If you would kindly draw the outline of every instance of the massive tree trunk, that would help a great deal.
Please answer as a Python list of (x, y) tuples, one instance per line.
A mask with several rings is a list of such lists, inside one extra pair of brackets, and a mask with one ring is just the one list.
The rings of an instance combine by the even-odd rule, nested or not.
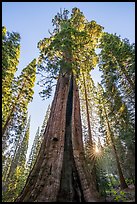
[(89, 202), (89, 201), (93, 202), (98, 200), (98, 195), (92, 187), (92, 181), (90, 181), (90, 177), (89, 173), (86, 168), (84, 157), (81, 123), (79, 98), (78, 91), (75, 81), (72, 75), (66, 73), (64, 76), (60, 76), (57, 85), (49, 119), (44, 134), (44, 139), (38, 156), (35, 164), (28, 178), (25, 186), (20, 196), (16, 200), (16, 202), (64, 202), (62, 201), (71, 202), (83, 202), (81, 201)]

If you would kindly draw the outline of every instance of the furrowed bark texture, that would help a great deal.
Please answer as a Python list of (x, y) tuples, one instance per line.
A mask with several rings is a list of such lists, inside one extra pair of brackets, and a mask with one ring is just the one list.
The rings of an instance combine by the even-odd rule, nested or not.
[(80, 115), (80, 108), (78, 92), (74, 79), (67, 74), (65, 76), (61, 76), (58, 81), (49, 119), (47, 125), (44, 135), (44, 139), (37, 159), (35, 164), (28, 178), (25, 186), (20, 196), (16, 200), (16, 202), (74, 202), (80, 202), (84, 201), (86, 202), (93, 201), (91, 202), (97, 201), (97, 197), (96, 192), (92, 189), (91, 184), (89, 181), (89, 176), (85, 166), (84, 159), (82, 136), (81, 122)]
[(77, 171), (78, 171), (79, 177), (80, 180), (83, 193), (85, 202), (96, 202), (100, 201), (100, 198), (98, 193), (96, 190), (96, 186), (93, 185), (95, 179), (91, 180), (91, 176), (87, 169), (85, 161), (83, 144), (82, 135), (82, 128), (80, 110), (80, 104), (78, 88), (74, 79), (73, 96), (73, 105), (72, 124), (72, 139), (73, 153)]

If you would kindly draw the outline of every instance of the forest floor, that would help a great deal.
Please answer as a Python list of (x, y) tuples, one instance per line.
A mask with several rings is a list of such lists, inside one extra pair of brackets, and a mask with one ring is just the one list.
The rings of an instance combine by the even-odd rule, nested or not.
[(112, 192), (110, 192), (108, 196), (107, 194), (106, 201), (107, 202), (135, 202), (135, 186), (132, 184), (128, 186), (129, 187), (123, 190), (119, 189), (114, 189), (110, 191)]

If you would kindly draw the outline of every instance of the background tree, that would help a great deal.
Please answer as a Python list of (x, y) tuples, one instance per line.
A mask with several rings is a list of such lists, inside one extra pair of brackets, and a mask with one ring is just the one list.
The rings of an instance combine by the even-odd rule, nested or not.
[[(100, 47), (102, 48), (100, 55), (100, 60), (99, 67), (102, 72), (102, 84), (104, 85), (107, 95), (107, 99), (111, 102), (110, 111), (109, 115), (113, 118), (115, 126), (114, 131), (117, 136), (116, 140), (118, 148), (117, 147), (118, 151), (123, 149), (124, 154), (119, 153), (124, 170), (126, 176), (127, 175), (133, 179), (134, 172), (135, 144), (135, 126), (134, 128), (135, 120), (135, 110), (134, 106), (135, 102), (135, 92), (134, 88), (135, 84), (135, 45), (129, 43), (128, 39), (123, 40), (119, 37), (115, 35), (104, 33)], [(130, 165), (129, 165), (127, 169), (127, 160)], [(132, 172), (130, 175), (129, 171)]]
[[(20, 37), (19, 33), (13, 32), (11, 33), (7, 31), (5, 27), (2, 27), (2, 128), (7, 120), (8, 114), (10, 111), (11, 106), (14, 99), (12, 95), (13, 90), (12, 85), (12, 81), (13, 83), (15, 73), (17, 70), (17, 66), (19, 62), (20, 50)], [(6, 138), (4, 137), (2, 138), (3, 142), (4, 147), (6, 144), (5, 145)]]
[(22, 140), (22, 135), (24, 131), (25, 126), (27, 117), (27, 111), (28, 103), (32, 101), (33, 91), (34, 84), (36, 76), (36, 60), (33, 60), (27, 67), (22, 70), (21, 74), (17, 77), (16, 82), (14, 79), (14, 87), (13, 91), (12, 96), (14, 99), (10, 108), (9, 114), (7, 118), (3, 127), (3, 133), (5, 139), (7, 139), (3, 141), (3, 172), (6, 161), (6, 159), (10, 154), (11, 158), (14, 157), (15, 152), (16, 152), (21, 140)]
[[(3, 167), (2, 171), (3, 173), (2, 177), (3, 187), (3, 199), (6, 200), (13, 201), (20, 191), (23, 186), (23, 178), (25, 182), (25, 176), (23, 176), (24, 170), (24, 164), (27, 146), (29, 127), (26, 131), (27, 113), (27, 108), (28, 104), (32, 99), (33, 93), (33, 89), (36, 76), (36, 58), (25, 68), (21, 72), (20, 76), (16, 77), (14, 75), (17, 70), (17, 66), (19, 61), (20, 47), (20, 34), (13, 32), (7, 32), (5, 26), (2, 29), (2, 116), (3, 120), (2, 127), (2, 163)], [(26, 143), (22, 140), (26, 138)], [(20, 153), (19, 155), (19, 151), (23, 151)]]
[[(96, 88), (90, 74), (82, 73), (82, 75), (79, 79), (80, 99), (80, 104), (82, 117), (82, 121), (83, 137), (85, 150), (85, 154), (87, 155), (87, 149), (89, 149), (90, 153), (90, 158), (88, 158), (86, 155), (87, 166), (88, 167), (91, 174), (92, 180), (94, 180), (94, 187), (98, 189), (97, 183), (96, 170), (96, 166), (95, 155), (94, 153), (95, 149), (94, 149), (97, 143), (98, 138), (100, 135), (99, 136), (99, 132), (97, 129), (98, 125), (96, 109), (95, 100), (95, 94)], [(96, 65), (95, 63), (94, 67)]]
[[(110, 107), (107, 107), (107, 101), (104, 97), (103, 99), (104, 92), (102, 87), (100, 86), (102, 85), (98, 85), (98, 92), (100, 96), (99, 100), (99, 104), (101, 104), (101, 107), (100, 108), (102, 112), (102, 118), (103, 116), (106, 124), (106, 126), (107, 140), (110, 141), (110, 145), (111, 144), (114, 151), (115, 156), (117, 164), (118, 174), (119, 174), (120, 184), (122, 189), (127, 188), (127, 184), (126, 184), (122, 170), (120, 163), (119, 157), (118, 154), (115, 143), (115, 137), (116, 133), (114, 134), (113, 130), (113, 126), (115, 123), (116, 122), (112, 120), (112, 118), (108, 117), (109, 114), (112, 114), (111, 109), (111, 105), (113, 105), (109, 102), (110, 103)], [(110, 122), (109, 118), (111, 119), (111, 122)]]
[(50, 104), (47, 109), (43, 123), (41, 128), (41, 132), (39, 129), (39, 127), (38, 127), (34, 140), (29, 156), (26, 166), (27, 170), (27, 174), (29, 174), (33, 167), (37, 158), (42, 142), (44, 138), (44, 133), (48, 120), (50, 112)]
[[(14, 112), (18, 111), (19, 108), (25, 111), (27, 110), (27, 106), (28, 104), (32, 99), (33, 93), (34, 93), (32, 88), (34, 87), (34, 83), (36, 78), (36, 59), (34, 59), (27, 67), (23, 69), (20, 76), (18, 77), (17, 78), (16, 82), (14, 81), (15, 83), (14, 90), (13, 94), (14, 98), (14, 100), (11, 106), (11, 108), (9, 112), (8, 111), (8, 115), (2, 130), (4, 135), (7, 128), (11, 122), (12, 118), (13, 118)], [(16, 89), (17, 87), (17, 90), (15, 90)]]
[[(130, 44), (128, 39), (121, 39), (120, 36), (115, 35), (106, 33), (102, 36), (102, 41), (100, 45), (101, 50), (100, 57), (100, 61), (99, 65), (100, 69), (103, 73), (103, 75), (107, 80), (107, 75), (110, 75), (111, 72), (113, 76), (114, 77), (117, 84), (117, 87), (120, 92), (122, 96), (122, 98), (126, 104), (128, 109), (130, 112), (134, 116), (135, 98), (135, 44)], [(133, 117), (133, 118), (134, 121), (134, 117)]]
[(29, 173), (33, 167), (34, 164), (37, 156), (38, 154), (38, 150), (37, 145), (38, 147), (40, 142), (39, 139), (39, 127), (38, 127), (34, 140), (31, 150), (29, 156), (26, 166), (27, 172), (28, 175)]
[(18, 146), (17, 150), (14, 154), (14, 156), (11, 161), (10, 164), (10, 166), (7, 177), (5, 181), (6, 182), (3, 182), (5, 190), (3, 193), (3, 201), (6, 202), (13, 202), (14, 200), (18, 195), (21, 191), (24, 185), (26, 180), (25, 167), (26, 157), (28, 146), (29, 137), (30, 121), (30, 117), (26, 125), (24, 134)]
[[(8, 117), (7, 118), (3, 127), (3, 132), (4, 138), (6, 138), (7, 139), (3, 141), (3, 162), (2, 160), (3, 168), (3, 174), (4, 172), (3, 182), (5, 183), (6, 178), (8, 178), (9, 174), (14, 171), (15, 167), (13, 168), (12, 168), (16, 162), (14, 162), (15, 156), (22, 140), (25, 129), (27, 117), (27, 109), (28, 103), (32, 100), (33, 92), (34, 94), (33, 89), (36, 76), (36, 60), (33, 60), (27, 67), (22, 70), (21, 74), (17, 78), (17, 79), (13, 81), (14, 85), (12, 96), (14, 99), (10, 108)], [(7, 170), (6, 174), (4, 173), (7, 168), (7, 163), (9, 160), (10, 157), (10, 163), (8, 163), (9, 173)]]

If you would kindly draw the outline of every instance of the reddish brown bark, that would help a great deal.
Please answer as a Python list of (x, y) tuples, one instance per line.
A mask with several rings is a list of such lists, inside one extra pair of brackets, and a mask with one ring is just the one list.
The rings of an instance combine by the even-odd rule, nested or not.
[(88, 128), (88, 132), (89, 142), (93, 145), (92, 137), (91, 130), (90, 120), (89, 111), (88, 98), (87, 94), (87, 90), (86, 86), (84, 72), (83, 74), (83, 78), (84, 86), (85, 98), (86, 108), (87, 118)]
[(79, 95), (78, 88), (74, 79), (74, 88), (73, 92), (74, 97), (73, 98), (73, 107), (72, 124), (73, 124), (72, 129), (73, 134), (72, 135), (73, 153), (76, 165), (76, 167), (78, 171), (81, 183), (84, 196), (86, 202), (95, 202), (99, 201), (99, 196), (96, 190), (96, 187), (94, 183), (94, 177), (91, 181), (91, 176), (87, 168), (85, 161), (83, 145), (82, 134), (82, 126), (81, 121), (80, 108)]
[[(84, 73), (82, 74), (83, 76), (83, 80), (84, 90), (85, 96), (86, 110), (87, 118), (88, 134), (88, 139), (91, 145), (92, 145), (92, 150), (93, 148), (93, 140), (91, 132), (91, 125), (90, 121), (89, 108), (89, 104), (87, 90), (85, 79)], [(95, 185), (93, 185), (95, 190), (96, 189), (98, 188), (96, 174), (96, 167), (94, 164), (91, 172), (91, 175), (93, 179), (93, 182), (91, 182)], [(89, 162), (91, 162), (91, 164), (95, 163), (95, 161), (93, 159)]]
[[(47, 125), (44, 135), (44, 139), (37, 159), (35, 164), (28, 178), (25, 186), (20, 196), (16, 200), (16, 202), (45, 202), (72, 201), (97, 201), (97, 196), (93, 189), (89, 180), (89, 175), (86, 168), (84, 161), (84, 157), (81, 126), (80, 111), (78, 91), (74, 80), (72, 99), (73, 99), (72, 108), (72, 115), (68, 120), (68, 110), (67, 110), (69, 98), (70, 86), (70, 77), (67, 73), (65, 76), (61, 76), (58, 81), (49, 119)], [(65, 185), (66, 189), (66, 198), (62, 193), (62, 190)], [(66, 165), (66, 160), (68, 160), (68, 167), (70, 171), (67, 170)], [(65, 157), (65, 150), (69, 155)], [(67, 181), (70, 186), (68, 188)], [(67, 180), (67, 174), (69, 179)], [(69, 192), (67, 194), (67, 188)], [(69, 137), (69, 142), (67, 141)]]

